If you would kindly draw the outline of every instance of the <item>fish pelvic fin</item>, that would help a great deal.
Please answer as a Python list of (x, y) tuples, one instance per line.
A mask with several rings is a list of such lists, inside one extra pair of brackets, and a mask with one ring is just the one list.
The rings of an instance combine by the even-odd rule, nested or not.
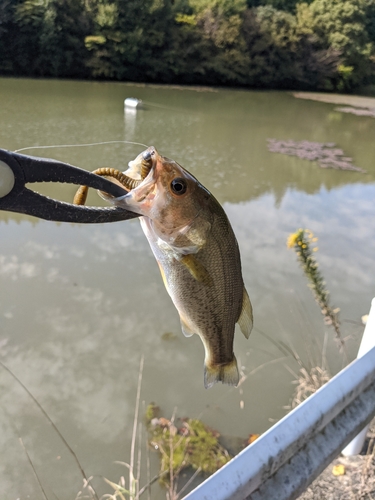
[(243, 290), (243, 294), (242, 307), (240, 315), (238, 321), (237, 321), (243, 334), (248, 339), (253, 326), (253, 313), (252, 306), (247, 292), (244, 286)]
[(203, 283), (208, 286), (213, 286), (213, 281), (208, 271), (202, 263), (198, 260), (194, 254), (188, 254), (182, 256), (179, 260), (188, 270), (195, 280)]
[(191, 329), (187, 324), (185, 320), (183, 319), (181, 315), (180, 316), (180, 320), (182, 332), (185, 337), (191, 337), (195, 332), (191, 330)]
[(233, 354), (233, 360), (230, 362), (225, 364), (209, 366), (205, 364), (204, 371), (204, 385), (206, 389), (211, 388), (215, 383), (220, 382), (228, 385), (237, 386), (239, 382), (239, 374), (236, 357)]

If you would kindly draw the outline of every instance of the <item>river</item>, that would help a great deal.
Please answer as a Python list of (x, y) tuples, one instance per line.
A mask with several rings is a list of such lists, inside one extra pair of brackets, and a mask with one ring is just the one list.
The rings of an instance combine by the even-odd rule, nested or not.
[[(308, 368), (326, 363), (332, 375), (342, 367), (343, 359), (334, 341), (334, 331), (324, 323), (293, 250), (286, 248), (287, 236), (299, 228), (308, 228), (319, 238), (317, 258), (334, 306), (340, 308), (341, 327), (350, 361), (355, 357), (363, 329), (360, 317), (368, 312), (375, 289), (375, 118), (340, 112), (335, 104), (296, 99), (291, 93), (138, 85), (119, 83), (15, 79), (0, 79), (0, 148), (15, 150), (39, 146), (23, 153), (55, 158), (90, 170), (107, 165), (121, 170), (146, 147), (120, 142), (129, 141), (155, 146), (161, 154), (174, 159), (194, 174), (222, 202), (235, 230), (241, 253), (244, 278), (254, 309), (255, 328), (248, 341), (238, 332), (235, 337), (235, 352), (245, 380), (238, 389), (219, 384), (207, 391), (203, 385), (203, 346), (197, 335), (187, 339), (181, 333), (178, 315), (166, 292), (155, 261), (137, 220), (110, 224), (88, 225), (53, 223), (11, 213), (0, 213), (0, 361), (17, 377), (40, 404), (71, 447), (100, 495), (114, 491), (102, 478), (117, 482), (128, 471), (114, 461), (129, 461), (140, 360), (144, 356), (140, 414), (149, 402), (156, 402), (165, 417), (197, 417), (224, 435), (246, 438), (252, 433), (261, 433), (286, 414), (294, 389), (293, 381), (301, 366), (282, 346), (286, 346)], [(0, 365), (0, 497), (7, 500), (43, 498), (41, 484), (48, 498), (74, 499), (82, 486), (82, 477), (75, 460), (35, 401), (20, 383)], [(336, 143), (365, 173), (323, 169), (314, 162), (267, 151), (268, 138)], [(76, 190), (71, 186), (39, 186), (42, 192), (70, 202)], [(144, 100), (145, 107), (135, 113), (124, 113), (123, 99), (131, 96)], [(152, 499), (166, 498), (163, 488), (153, 486)], [(104, 204), (94, 191), (89, 197), (89, 204)], [(151, 453), (152, 468), (156, 474), (157, 454)], [(72, 145), (112, 142), (107, 144), (78, 147)], [(60, 144), (68, 147), (41, 148)], [(143, 448), (142, 464), (148, 454)]]

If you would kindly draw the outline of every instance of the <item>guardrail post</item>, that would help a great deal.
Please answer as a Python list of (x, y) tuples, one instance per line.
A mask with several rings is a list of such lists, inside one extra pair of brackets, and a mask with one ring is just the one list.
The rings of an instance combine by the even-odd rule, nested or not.
[[(358, 359), (368, 352), (371, 348), (375, 346), (375, 299), (373, 297), (370, 310), (363, 335), (357, 356)], [(366, 437), (369, 426), (368, 424), (342, 451), (343, 456), (350, 456), (355, 455), (360, 453), (363, 447)]]

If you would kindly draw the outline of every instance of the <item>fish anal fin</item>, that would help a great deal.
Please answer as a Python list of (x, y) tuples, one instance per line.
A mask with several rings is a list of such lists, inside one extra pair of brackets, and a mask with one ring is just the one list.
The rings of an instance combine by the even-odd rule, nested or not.
[(248, 339), (253, 326), (253, 312), (251, 303), (245, 287), (243, 289), (243, 294), (242, 307), (240, 315), (238, 321), (237, 321), (243, 334)]
[(213, 282), (211, 277), (209, 273), (203, 264), (197, 259), (196, 255), (192, 254), (187, 254), (189, 255), (184, 255), (179, 259), (181, 263), (185, 266), (193, 277), (198, 281), (203, 283), (208, 286), (212, 286)]
[(183, 335), (186, 337), (191, 337), (195, 332), (191, 330), (191, 329), (187, 324), (185, 320), (180, 316), (181, 327)]
[(225, 364), (209, 365), (205, 364), (204, 371), (204, 385), (206, 389), (211, 388), (215, 383), (220, 382), (228, 385), (237, 386), (239, 382), (239, 373), (237, 363), (235, 356), (233, 356), (233, 360), (230, 362)]

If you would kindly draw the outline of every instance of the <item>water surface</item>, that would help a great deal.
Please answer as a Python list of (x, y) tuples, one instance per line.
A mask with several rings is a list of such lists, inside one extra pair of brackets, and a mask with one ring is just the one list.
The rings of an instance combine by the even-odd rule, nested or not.
[[(362, 331), (361, 316), (367, 313), (375, 290), (375, 140), (375, 119), (336, 112), (333, 104), (300, 100), (287, 93), (174, 88), (105, 83), (0, 79), (0, 148), (14, 150), (27, 147), (127, 140), (155, 146), (161, 154), (173, 158), (193, 173), (223, 204), (238, 238), (246, 286), (254, 306), (255, 328), (248, 341), (238, 331), (235, 341), (235, 353), (247, 379), (239, 389), (218, 385), (208, 391), (203, 388), (203, 345), (197, 336), (187, 339), (180, 332), (179, 318), (160, 279), (159, 270), (137, 221), (94, 225), (59, 224), (10, 213), (0, 213), (0, 359), (25, 385), (50, 416), (77, 455), (88, 476), (93, 476), (99, 494), (112, 492), (100, 476), (116, 481), (127, 471), (114, 460), (129, 461), (132, 427), (140, 358), (145, 356), (141, 400), (158, 404), (167, 418), (176, 410), (178, 416), (198, 417), (223, 434), (246, 438), (251, 433), (261, 433), (286, 413), (294, 389), (292, 372), (298, 372), (298, 364), (276, 346), (281, 341), (293, 349), (307, 366), (321, 364), (323, 349), (332, 375), (343, 366), (329, 326), (325, 326), (292, 250), (286, 249), (286, 236), (300, 227), (309, 227), (319, 238), (317, 257), (334, 305), (341, 308), (340, 317), (350, 359), (354, 359)], [(41, 492), (25, 449), (49, 498), (73, 499), (82, 486), (82, 478), (74, 460), (36, 404), (6, 370), (0, 367), (0, 498), (41, 498)], [(267, 138), (335, 142), (366, 174), (320, 169), (316, 163), (267, 152)], [(101, 146), (28, 150), (24, 153), (56, 158), (90, 170), (106, 165), (121, 169), (145, 147), (125, 144), (110, 144)], [(72, 186), (39, 186), (43, 192), (70, 202), (75, 190)], [(145, 109), (134, 114), (124, 113), (123, 100), (130, 95), (145, 100)], [(99, 206), (103, 201), (93, 192), (88, 201)], [(152, 498), (165, 498), (164, 492), (156, 486)]]

